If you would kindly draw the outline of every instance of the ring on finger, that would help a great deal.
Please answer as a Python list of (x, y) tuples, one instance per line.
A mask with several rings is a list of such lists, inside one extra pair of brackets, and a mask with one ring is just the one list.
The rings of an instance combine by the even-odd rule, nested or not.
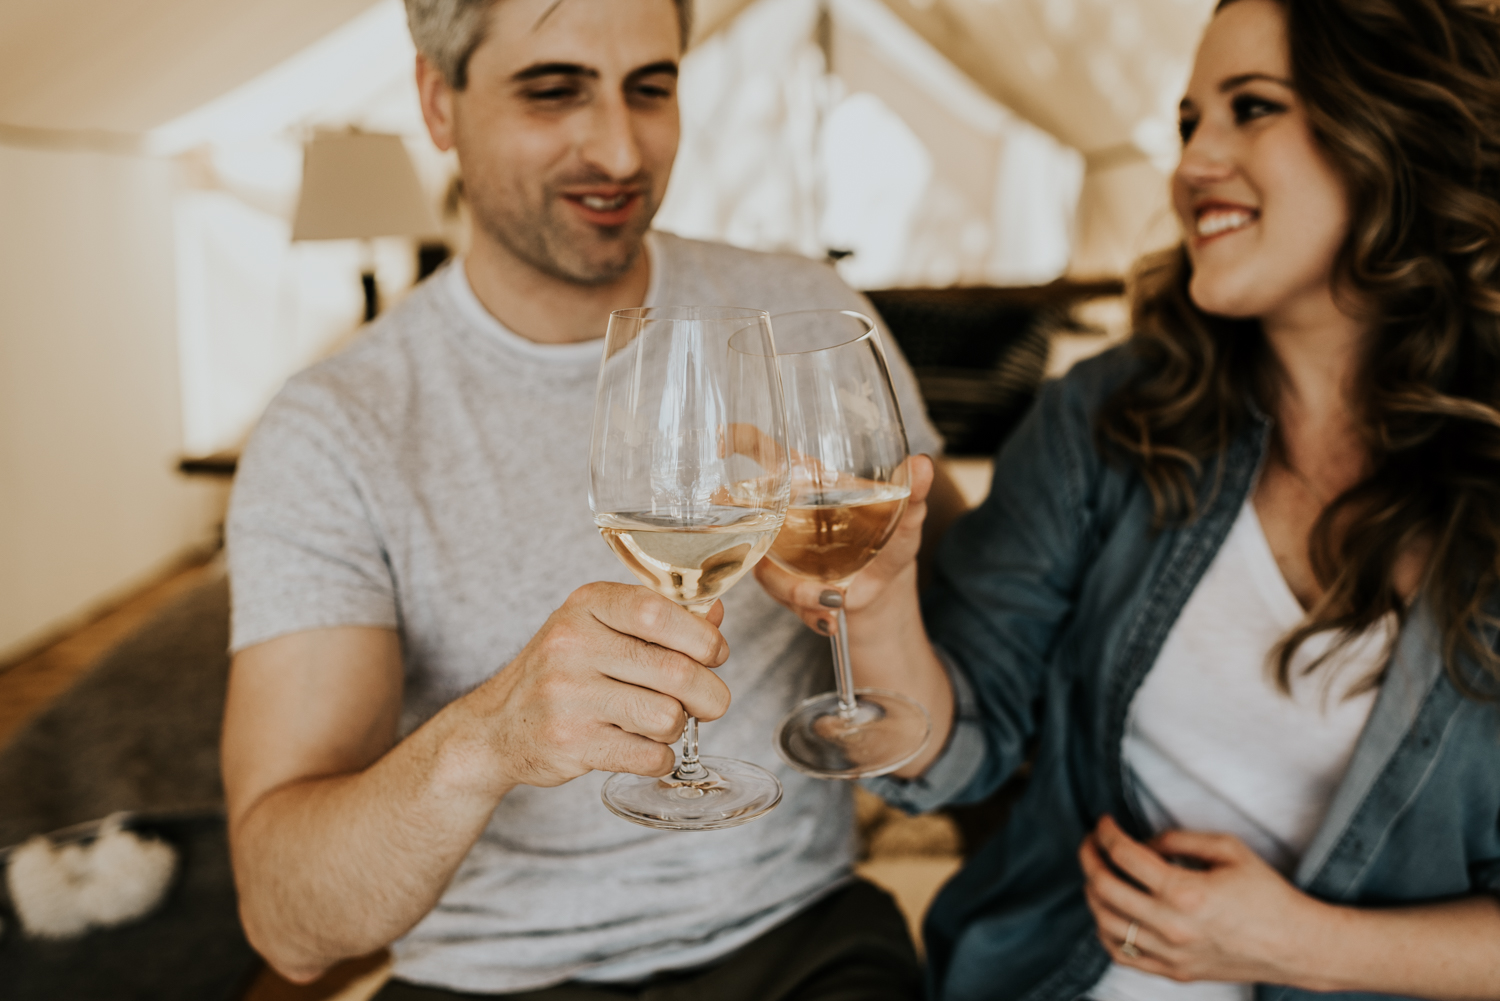
[(1139, 958), (1144, 954), (1136, 944), (1136, 939), (1140, 926), (1138, 921), (1132, 920), (1127, 928), (1126, 934), (1120, 948), (1121, 954), (1132, 959)]

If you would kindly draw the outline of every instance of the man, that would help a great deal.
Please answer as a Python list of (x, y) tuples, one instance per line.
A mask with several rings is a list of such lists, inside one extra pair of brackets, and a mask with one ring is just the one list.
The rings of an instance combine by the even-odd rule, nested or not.
[[(705, 622), (636, 585), (597, 536), (587, 502), (586, 459), (601, 336), (610, 310), (653, 303), (750, 304), (773, 310), (868, 306), (822, 265), (646, 233), (666, 186), (678, 138), (676, 70), (687, 28), (687, 0), (408, 0), (423, 113), (434, 143), (457, 152), (474, 222), (468, 257), (433, 277), (348, 351), (292, 380), (265, 415), (244, 457), (229, 520), (235, 648), (223, 751), (233, 853), (245, 927), (253, 944), (290, 979), (308, 981), (339, 960), (394, 943), (395, 977), (382, 998), (440, 998), (457, 991), (556, 998), (606, 996), (753, 998), (910, 997), (917, 989), (911, 945), (888, 896), (849, 878), (852, 810), (847, 786), (809, 780), (776, 764), (769, 739), (780, 714), (829, 680), (825, 645), (747, 580)], [(612, 817), (597, 798), (609, 771), (664, 775), (688, 712), (706, 721), (712, 751), (775, 767), (787, 790), (781, 806), (753, 824), (717, 833), (658, 833)], [(903, 362), (896, 372), (914, 451), (938, 446)]]

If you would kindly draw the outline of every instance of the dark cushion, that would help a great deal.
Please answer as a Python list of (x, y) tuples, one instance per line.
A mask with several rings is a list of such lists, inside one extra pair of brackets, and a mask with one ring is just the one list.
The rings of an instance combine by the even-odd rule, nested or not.
[(179, 853), (177, 874), (162, 905), (142, 919), (106, 929), (95, 929), (77, 938), (54, 941), (29, 938), (22, 934), (12, 901), (0, 883), (0, 918), (6, 925), (0, 941), (0, 995), (8, 1001), (225, 1001), (241, 997), (261, 963), (241, 931), (222, 816), (132, 817), (125, 827), (171, 843)]

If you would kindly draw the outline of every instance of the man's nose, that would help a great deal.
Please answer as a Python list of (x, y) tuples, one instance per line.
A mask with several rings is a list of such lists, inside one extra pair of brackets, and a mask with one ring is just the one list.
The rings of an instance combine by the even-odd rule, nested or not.
[(621, 181), (634, 177), (642, 168), (642, 156), (635, 132), (631, 111), (623, 96), (618, 95), (610, 99), (596, 101), (590, 110), (580, 145), (580, 152), (584, 160), (599, 171), (614, 180)]

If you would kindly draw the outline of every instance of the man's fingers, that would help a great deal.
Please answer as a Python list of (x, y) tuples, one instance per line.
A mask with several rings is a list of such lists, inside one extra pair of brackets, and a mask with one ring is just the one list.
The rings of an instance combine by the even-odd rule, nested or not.
[(708, 667), (719, 667), (729, 656), (728, 645), (715, 625), (643, 586), (597, 583), (580, 588), (568, 600), (581, 602), (598, 621), (617, 632), (676, 651)]
[(653, 777), (667, 775), (675, 766), (675, 751), (671, 745), (658, 742), (645, 737), (608, 727), (602, 727), (596, 747), (583, 757), (582, 764), (589, 769), (610, 772), (624, 772)]
[[(730, 689), (715, 672), (683, 654), (624, 634), (617, 634), (592, 656), (593, 668), (608, 679), (654, 693), (678, 705), (688, 713), (704, 720), (717, 719), (727, 711), (731, 700)], [(602, 693), (595, 704), (601, 712), (613, 694)]]
[(678, 700), (647, 688), (612, 681), (606, 690), (600, 712), (602, 719), (625, 732), (638, 735), (659, 743), (673, 744), (681, 737), (688, 715)]

